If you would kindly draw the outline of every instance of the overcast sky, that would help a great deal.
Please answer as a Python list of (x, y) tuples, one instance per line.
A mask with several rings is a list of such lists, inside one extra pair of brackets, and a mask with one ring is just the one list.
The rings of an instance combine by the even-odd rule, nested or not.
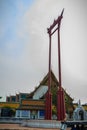
[[(60, 34), (61, 34), (61, 52), (62, 74), (62, 85), (74, 100), (76, 103), (80, 98), (82, 103), (87, 103), (87, 46), (87, 0), (0, 0), (0, 96), (4, 97), (0, 101), (5, 100), (6, 96), (13, 95), (20, 92), (31, 92), (40, 82), (48, 72), (48, 56), (49, 38), (47, 32), (47, 28), (53, 23), (54, 19), (57, 19), (61, 12), (64, 7), (64, 12), (62, 21)], [(58, 79), (57, 58), (57, 38), (56, 33), (52, 39), (52, 70)]]

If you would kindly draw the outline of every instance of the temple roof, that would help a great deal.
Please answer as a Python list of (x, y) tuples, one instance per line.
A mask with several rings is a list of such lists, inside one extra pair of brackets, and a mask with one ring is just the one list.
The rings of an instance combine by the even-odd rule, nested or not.
[(19, 107), (20, 103), (14, 102), (0, 102), (0, 108), (6, 107), (17, 108)]
[(45, 108), (45, 104), (44, 100), (33, 100), (25, 99), (24, 101), (24, 98), (21, 102), (20, 106), (18, 106), (20, 107), (16, 109), (21, 109), (25, 110), (26, 109), (31, 110), (29, 109), (39, 110), (37, 109), (43, 110)]
[[(28, 96), (28, 98), (31, 98), (32, 99), (35, 92), (43, 85), (47, 85), (48, 87), (48, 82), (49, 78), (48, 80), (49, 74), (48, 72), (47, 74), (42, 80), (39, 85), (40, 86), (35, 87), (35, 90), (31, 92)], [(54, 83), (55, 84), (50, 86), (52, 87), (50, 88), (55, 87), (56, 87), (57, 90), (59, 86), (59, 83), (57, 79), (52, 70), (51, 71), (51, 84), (52, 84), (53, 81)], [(73, 102), (73, 100), (70, 96), (64, 89), (63, 87), (63, 89), (66, 96), (67, 94), (67, 97), (71, 99)], [(44, 95), (43, 94), (43, 96), (44, 96)]]
[[(48, 81), (49, 73), (47, 73), (47, 74), (42, 80), (39, 85), (40, 86), (35, 87), (35, 90), (31, 92), (28, 96), (28, 98), (32, 98), (34, 94), (37, 90), (38, 89), (43, 85), (48, 85)], [(58, 81), (52, 70), (51, 71), (51, 81), (54, 81), (57, 86), (59, 85)]]

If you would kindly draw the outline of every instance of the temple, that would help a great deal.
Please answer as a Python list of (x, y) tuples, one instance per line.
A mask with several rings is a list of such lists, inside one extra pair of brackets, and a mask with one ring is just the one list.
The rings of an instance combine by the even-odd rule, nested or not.
[[(14, 112), (14, 114), (12, 116), (20, 118), (38, 119), (47, 119), (44, 117), (46, 117), (45, 113), (46, 109), (46, 94), (48, 90), (48, 86), (47, 86), (48, 84), (49, 74), (48, 72), (46, 76), (45, 76), (37, 87), (35, 87), (34, 91), (33, 91), (30, 93), (21, 93), (14, 95), (7, 96), (6, 101), (7, 102), (0, 102), (0, 107), (1, 111), (0, 115), (3, 116), (9, 116), (8, 113), (4, 112), (6, 109), (7, 108), (11, 108)], [(51, 90), (50, 88), (52, 95), (52, 113), (51, 118), (53, 119), (57, 119), (57, 100), (56, 95), (57, 97), (57, 91), (59, 87), (59, 83), (57, 79), (52, 70), (51, 71)], [(74, 109), (73, 104), (73, 100), (67, 92), (63, 89), (64, 91), (65, 102), (66, 112), (71, 119), (71, 117)]]

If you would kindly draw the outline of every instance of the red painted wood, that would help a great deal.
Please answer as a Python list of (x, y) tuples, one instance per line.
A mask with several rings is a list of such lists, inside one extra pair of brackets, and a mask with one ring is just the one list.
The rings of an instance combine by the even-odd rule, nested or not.
[[(65, 116), (65, 103), (64, 96), (64, 92), (62, 88), (61, 77), (61, 60), (60, 45), (60, 28), (61, 20), (63, 17), (63, 16), (64, 8), (61, 14), (57, 19), (58, 20), (54, 20), (53, 24), (50, 26), (51, 27), (47, 29), (49, 36), (49, 76), (48, 87), (48, 91), (46, 95), (46, 99), (45, 104), (46, 102), (45, 106), (46, 104), (45, 113), (45, 119), (51, 119), (52, 115), (52, 100), (51, 89), (50, 91), (51, 87), (51, 37), (57, 30), (58, 32), (58, 66), (59, 80), (59, 88), (57, 94), (57, 119), (60, 120), (64, 120)], [(52, 29), (57, 25), (58, 25), (56, 29), (52, 31)]]
[(52, 114), (52, 96), (50, 92), (48, 91), (46, 94), (45, 107), (45, 119), (47, 120), (51, 120)]
[(62, 87), (58, 90), (57, 97), (57, 120), (62, 121), (65, 119), (65, 105), (64, 96), (64, 92), (62, 88)]

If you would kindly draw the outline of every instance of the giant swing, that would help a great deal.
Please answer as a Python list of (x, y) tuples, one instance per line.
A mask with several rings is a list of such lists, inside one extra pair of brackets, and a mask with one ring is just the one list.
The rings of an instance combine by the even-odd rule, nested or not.
[(58, 73), (59, 79), (58, 77), (59, 81), (59, 88), (57, 92), (57, 120), (64, 120), (65, 116), (65, 107), (64, 92), (62, 87), (61, 78), (61, 61), (60, 46), (60, 29), (61, 21), (63, 17), (63, 15), (64, 9), (63, 9), (60, 16), (55, 20), (54, 21), (52, 25), (48, 28), (47, 27), (47, 31), (49, 35), (49, 72), (48, 87), (48, 91), (46, 95), (46, 102), (45, 106), (46, 104), (45, 113), (45, 119), (50, 120), (51, 120), (52, 114), (52, 96), (50, 88), (51, 90), (51, 46), (52, 42), (51, 38), (53, 34), (57, 31), (58, 35)]

